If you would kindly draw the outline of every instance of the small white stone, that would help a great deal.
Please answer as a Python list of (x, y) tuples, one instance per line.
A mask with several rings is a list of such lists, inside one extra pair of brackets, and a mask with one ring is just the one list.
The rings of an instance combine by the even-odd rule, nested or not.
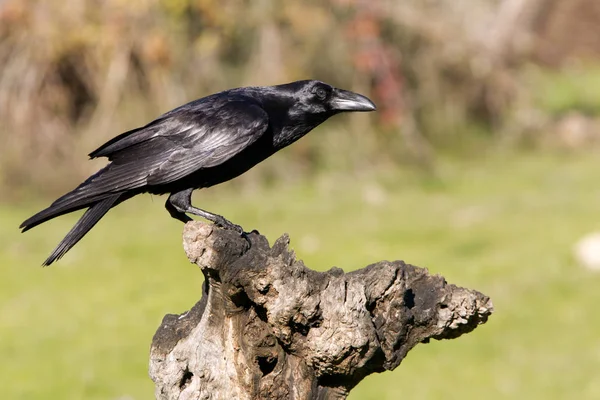
[(590, 270), (600, 271), (600, 232), (596, 232), (587, 235), (578, 242), (575, 247), (575, 256), (578, 262), (584, 267)]

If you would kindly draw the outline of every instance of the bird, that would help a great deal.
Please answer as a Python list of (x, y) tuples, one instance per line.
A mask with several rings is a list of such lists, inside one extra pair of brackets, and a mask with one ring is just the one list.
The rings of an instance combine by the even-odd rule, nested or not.
[(191, 200), (192, 192), (197, 189), (206, 188), (228, 181), (240, 175), (277, 152), (295, 142), (332, 116), (344, 112), (365, 112), (377, 110), (375, 104), (364, 95), (337, 88), (318, 80), (303, 80), (279, 85), (246, 87), (230, 89), (195, 100), (169, 111), (143, 126), (118, 135), (89, 154), (90, 159), (106, 157), (109, 163), (72, 190), (56, 200), (48, 207), (24, 221), (20, 226), (23, 232), (59, 216), (79, 210), (87, 209), (78, 221), (41, 265), (48, 266), (62, 257), (113, 207), (139, 194), (146, 193), (159, 195), (168, 194), (165, 207), (172, 217), (185, 223), (193, 220), (188, 214), (201, 217), (221, 227), (244, 234), (244, 230), (224, 217), (193, 206)]

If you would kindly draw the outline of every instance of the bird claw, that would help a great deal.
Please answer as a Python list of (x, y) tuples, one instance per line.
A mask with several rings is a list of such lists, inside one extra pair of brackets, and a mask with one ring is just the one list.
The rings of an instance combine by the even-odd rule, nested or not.
[(245, 239), (248, 244), (248, 246), (244, 252), (248, 251), (252, 247), (252, 243), (250, 239), (249, 235), (253, 233), (259, 233), (255, 230), (249, 233), (245, 232), (243, 228), (239, 225), (233, 223), (221, 216), (217, 216), (214, 221), (213, 221), (215, 225), (219, 227), (227, 230), (231, 230), (237, 232), (241, 237)]
[(228, 230), (232, 230), (237, 232), (241, 234), (245, 233), (244, 232), (243, 228), (239, 225), (233, 223), (221, 217), (222, 218), (219, 218), (214, 222), (216, 226)]
[(222, 228), (235, 231), (248, 243), (248, 247), (244, 250), (244, 253), (248, 251), (252, 246), (252, 243), (249, 235), (253, 233), (253, 232), (248, 233), (244, 231), (244, 230), (240, 225), (234, 224), (227, 220), (223, 219), (226, 223), (227, 224), (217, 224), (222, 226)]
[(241, 237), (245, 239), (248, 244), (248, 246), (244, 251), (244, 253), (248, 251), (252, 246), (252, 242), (250, 238), (250, 234), (254, 233), (252, 232), (248, 233), (243, 231), (241, 234)]

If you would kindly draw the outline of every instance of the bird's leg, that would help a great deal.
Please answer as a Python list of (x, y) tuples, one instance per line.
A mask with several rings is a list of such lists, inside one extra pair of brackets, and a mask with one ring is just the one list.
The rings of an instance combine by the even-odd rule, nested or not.
[(172, 217), (183, 222), (184, 223), (186, 223), (193, 220), (192, 218), (187, 215), (183, 212), (179, 211), (171, 202), (171, 198), (169, 197), (165, 203), (165, 207)]
[[(243, 235), (245, 230), (240, 226), (232, 223), (222, 216), (215, 214), (209, 212), (192, 206), (191, 201), (191, 196), (194, 189), (186, 189), (186, 190), (174, 193), (170, 195), (166, 203), (166, 208), (174, 218), (178, 219), (185, 222), (192, 220), (185, 213), (196, 215), (212, 222), (216, 225), (223, 228), (236, 231)], [(185, 216), (186, 220), (181, 216)]]

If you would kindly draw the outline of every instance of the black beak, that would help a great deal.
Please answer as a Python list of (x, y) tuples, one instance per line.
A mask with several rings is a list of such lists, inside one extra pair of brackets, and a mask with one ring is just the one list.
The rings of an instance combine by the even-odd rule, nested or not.
[(375, 104), (365, 96), (353, 92), (340, 89), (334, 89), (330, 101), (331, 106), (334, 110), (341, 111), (363, 111), (363, 112), (376, 110)]

